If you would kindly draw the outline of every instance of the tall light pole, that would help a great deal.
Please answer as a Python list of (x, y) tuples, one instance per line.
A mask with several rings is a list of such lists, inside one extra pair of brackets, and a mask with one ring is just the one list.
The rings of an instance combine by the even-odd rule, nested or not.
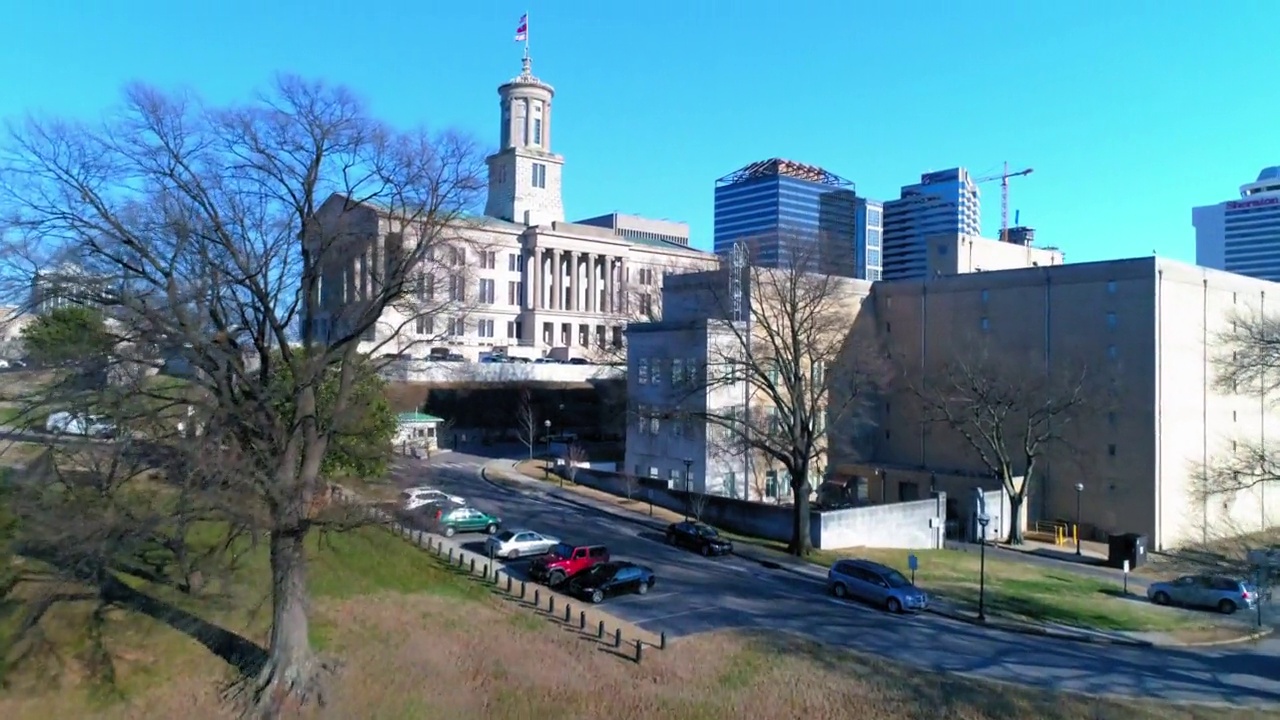
[(551, 435), (550, 433), (551, 423), (550, 419), (545, 419), (543, 423), (546, 437), (547, 453), (547, 457), (544, 463), (544, 482), (549, 481), (549, 468), (551, 460)]
[(980, 586), (979, 603), (977, 619), (981, 622), (985, 622), (985, 548), (987, 540), (986, 530), (991, 518), (985, 512), (978, 516), (977, 520), (981, 528), (980, 547)]
[(689, 519), (690, 501), (689, 497), (691, 468), (693, 461), (690, 457), (683, 460), (686, 470), (684, 478), (685, 484), (685, 508), (684, 518), (686, 521)]
[(1075, 535), (1075, 555), (1082, 556), (1080, 527), (1081, 513), (1081, 500), (1084, 487), (1083, 483), (1076, 483), (1075, 490), (1077, 495), (1076, 510)]

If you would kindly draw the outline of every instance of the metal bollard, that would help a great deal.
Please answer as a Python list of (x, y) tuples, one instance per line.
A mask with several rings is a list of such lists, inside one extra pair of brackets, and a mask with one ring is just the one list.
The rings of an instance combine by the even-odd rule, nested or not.
[(667, 639), (665, 631), (661, 631), (659, 639), (660, 641), (659, 645), (659, 649), (664, 650), (666, 649)]
[(512, 577), (509, 575), (507, 575), (507, 585), (506, 590), (509, 595), (512, 591)]
[(433, 539), (428, 535), (425, 532), (420, 534), (420, 538), (425, 536), (426, 542), (426, 549), (430, 552), (433, 548)]
[(491, 567), (486, 562), (483, 566), (483, 578), (487, 580), (489, 577), (489, 568)]
[(580, 617), (579, 630), (585, 630), (586, 624), (586, 615), (585, 611), (580, 611)]
[(635, 640), (635, 648), (636, 652), (635, 661), (640, 664), (642, 657), (642, 649), (643, 645), (640, 640)]
[(555, 614), (555, 596), (550, 594), (549, 599), (548, 614)]
[(520, 599), (525, 600), (527, 587), (525, 582), (521, 580), (520, 587)]
[(565, 622), (567, 623), (571, 621), (571, 604), (566, 603), (565, 608)]
[(469, 572), (474, 575), (475, 567), (475, 557), (471, 557), (469, 565)]
[(603, 639), (605, 632), (605, 624), (603, 620), (601, 620), (598, 625), (597, 636), (598, 639)]
[(436, 551), (438, 556), (443, 556), (445, 549), (443, 545), (443, 541), (436, 544)]
[(619, 627), (615, 632), (615, 648), (620, 648), (622, 641), (622, 631)]
[(453, 560), (453, 549), (451, 546), (448, 550), (448, 560), (449, 564), (452, 564)]
[(535, 608), (540, 608), (540, 590), (537, 588), (535, 588), (533, 600), (534, 602)]

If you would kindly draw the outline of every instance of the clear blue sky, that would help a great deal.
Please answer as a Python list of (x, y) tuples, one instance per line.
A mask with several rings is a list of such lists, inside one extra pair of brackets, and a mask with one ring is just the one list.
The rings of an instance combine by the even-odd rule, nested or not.
[[(696, 246), (710, 247), (713, 180), (751, 161), (777, 156), (820, 165), (855, 182), (861, 195), (887, 200), (925, 171), (962, 165), (979, 174), (998, 171), (1003, 160), (1036, 172), (1011, 181), (1011, 205), (1045, 242), (1065, 248), (1069, 262), (1151, 254), (1194, 260), (1190, 206), (1229, 199), (1266, 164), (1280, 164), (1280, 83), (1275, 76), (1280, 1), (1237, 2), (1122, 0), (919, 2), (710, 0), (479, 2), (385, 0), (380, 3), (286, 0), (200, 4), (132, 0), (118, 2), (10, 2), (0, 51), (0, 117), (35, 111), (87, 117), (114, 103), (124, 82), (137, 79), (166, 87), (191, 86), (216, 102), (243, 98), (282, 70), (349, 84), (367, 99), (375, 113), (398, 125), (456, 126), (475, 133), (489, 146), (497, 144), (497, 85), (518, 73), (521, 46), (512, 40), (519, 15), (529, 10), (535, 72), (557, 88), (554, 149), (566, 157), (565, 202), (570, 220), (615, 210), (691, 222)], [(984, 233), (994, 237), (999, 225), (999, 187), (984, 185)]]

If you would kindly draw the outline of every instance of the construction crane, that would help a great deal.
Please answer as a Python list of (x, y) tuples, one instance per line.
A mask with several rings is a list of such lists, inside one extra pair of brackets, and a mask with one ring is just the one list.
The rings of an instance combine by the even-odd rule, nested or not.
[(1033, 172), (1033, 167), (1010, 173), (1007, 160), (1004, 164), (1002, 173), (975, 179), (975, 183), (979, 184), (997, 180), (1001, 181), (1002, 202), (1001, 229), (999, 239), (1006, 242), (1009, 228), (1008, 217), (1009, 208), (1008, 197), (1008, 178), (1028, 175)]

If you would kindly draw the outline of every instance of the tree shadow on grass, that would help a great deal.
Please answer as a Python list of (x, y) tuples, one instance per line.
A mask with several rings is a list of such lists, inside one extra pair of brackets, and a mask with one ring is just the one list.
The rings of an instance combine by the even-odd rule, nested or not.
[(103, 598), (115, 606), (130, 610), (159, 621), (197, 641), (215, 655), (236, 669), (239, 674), (246, 677), (258, 677), (267, 662), (268, 654), (265, 648), (237, 633), (205, 620), (170, 603), (137, 590), (112, 577), (105, 581), (102, 591)]

